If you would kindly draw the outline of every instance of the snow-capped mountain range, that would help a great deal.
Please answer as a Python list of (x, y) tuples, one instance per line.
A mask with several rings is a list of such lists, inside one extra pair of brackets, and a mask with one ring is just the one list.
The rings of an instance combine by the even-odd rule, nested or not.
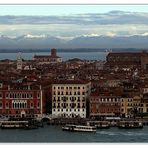
[(94, 34), (78, 36), (79, 37), (69, 38), (69, 39), (62, 37), (55, 37), (48, 35), (32, 35), (30, 34), (24, 35), (17, 37), (11, 37), (3, 35), (0, 35), (0, 49), (19, 49), (17, 48), (24, 49), (34, 49), (61, 48), (148, 48), (148, 33), (145, 33), (141, 35), (122, 36), (110, 35), (106, 36)]

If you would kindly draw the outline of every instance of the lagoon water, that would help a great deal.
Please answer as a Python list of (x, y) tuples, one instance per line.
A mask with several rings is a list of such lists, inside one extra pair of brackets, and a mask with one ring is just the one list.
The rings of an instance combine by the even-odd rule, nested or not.
[(7, 143), (11, 142), (12, 143), (60, 143), (147, 143), (148, 141), (148, 126), (146, 126), (142, 129), (119, 129), (115, 127), (113, 127), (109, 129), (98, 129), (96, 133), (73, 132), (62, 131), (61, 126), (46, 125), (42, 128), (32, 130), (14, 129), (0, 129), (0, 142)]
[[(105, 60), (105, 58), (107, 54), (106, 52), (58, 52), (57, 55), (61, 57), (62, 57), (62, 58), (64, 61), (69, 59), (76, 58), (84, 59), (89, 60)], [(36, 55), (50, 55), (50, 52), (38, 52), (36, 53), (24, 53), (20, 54), (22, 55), (22, 58), (26, 59), (24, 60), (29, 60), (33, 59), (33, 56)], [(7, 59), (11, 59), (13, 60), (17, 59), (17, 53), (0, 53), (0, 60)]]

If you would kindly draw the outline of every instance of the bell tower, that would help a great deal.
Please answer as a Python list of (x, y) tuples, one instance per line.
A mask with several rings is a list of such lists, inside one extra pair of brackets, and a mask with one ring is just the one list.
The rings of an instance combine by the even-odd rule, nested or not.
[(17, 55), (17, 70), (22, 70), (22, 68), (23, 64), (22, 59), (20, 51)]

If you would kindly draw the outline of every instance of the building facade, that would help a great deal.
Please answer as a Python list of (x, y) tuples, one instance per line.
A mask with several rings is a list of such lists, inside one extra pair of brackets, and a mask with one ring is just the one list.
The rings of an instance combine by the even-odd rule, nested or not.
[(107, 55), (106, 60), (106, 64), (105, 66), (109, 68), (129, 68), (148, 69), (148, 53), (145, 51), (141, 51), (143, 52), (112, 52)]
[(46, 64), (57, 63), (62, 62), (62, 58), (58, 56), (57, 57), (57, 53), (56, 49), (51, 49), (51, 55), (35, 55), (33, 58), (33, 60), (37, 63), (43, 65), (41, 64)]
[(121, 106), (120, 104), (121, 98), (120, 96), (108, 95), (103, 95), (95, 93), (93, 93), (92, 95), (91, 93), (90, 102), (90, 117), (102, 117), (115, 116), (119, 116), (120, 114), (120, 106)]
[(52, 115), (61, 117), (68, 117), (72, 118), (73, 117), (77, 117), (86, 118), (86, 105), (88, 97), (90, 94), (91, 88), (91, 84), (90, 82), (82, 81), (71, 80), (67, 80), (65, 81), (61, 81), (53, 84), (52, 87)]
[(0, 89), (0, 114), (5, 116), (12, 117), (33, 117), (43, 113), (44, 112), (43, 105), (44, 107), (44, 103), (43, 92), (41, 86), (35, 85), (30, 85), (16, 84), (11, 85), (3, 85)]

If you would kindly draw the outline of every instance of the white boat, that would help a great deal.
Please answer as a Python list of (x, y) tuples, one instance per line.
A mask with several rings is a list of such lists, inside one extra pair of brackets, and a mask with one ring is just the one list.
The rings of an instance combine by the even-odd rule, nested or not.
[(96, 127), (94, 126), (89, 126), (75, 125), (66, 125), (62, 127), (62, 130), (76, 132), (96, 132)]
[(2, 129), (7, 128), (11, 129), (12, 128), (22, 128), (29, 123), (27, 122), (29, 121), (1, 121), (0, 124), (0, 126)]

